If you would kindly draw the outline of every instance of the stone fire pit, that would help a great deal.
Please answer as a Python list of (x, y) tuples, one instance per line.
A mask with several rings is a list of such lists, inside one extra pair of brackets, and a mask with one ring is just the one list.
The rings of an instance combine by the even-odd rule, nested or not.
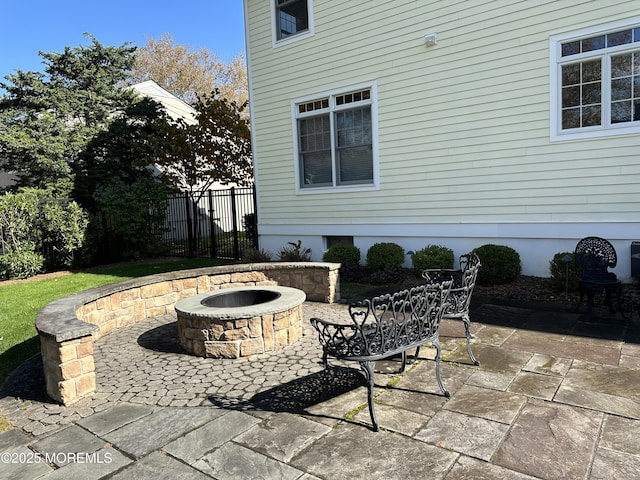
[(220, 358), (236, 358), (279, 349), (300, 339), (302, 335), (302, 305), (307, 297), (303, 291), (293, 288), (277, 286), (254, 286), (222, 289), (197, 295), (178, 301), (175, 305), (180, 343), (186, 351), (198, 356)]

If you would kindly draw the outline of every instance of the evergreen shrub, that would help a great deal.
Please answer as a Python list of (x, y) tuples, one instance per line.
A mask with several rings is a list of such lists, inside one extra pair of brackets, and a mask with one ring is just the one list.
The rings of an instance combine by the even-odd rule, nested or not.
[(405, 252), (401, 246), (394, 243), (383, 242), (372, 245), (367, 252), (366, 259), (366, 267), (372, 272), (384, 270), (392, 270), (399, 269), (404, 262)]
[(413, 269), (416, 275), (420, 275), (423, 270), (428, 269), (452, 269), (454, 265), (454, 254), (453, 250), (444, 246), (436, 245), (430, 245), (417, 251), (411, 255)]
[(473, 250), (478, 256), (482, 265), (478, 272), (477, 283), (480, 285), (496, 285), (509, 283), (515, 280), (521, 274), (521, 263), (519, 254), (512, 248), (507, 246), (491, 244), (485, 244)]
[[(552, 283), (557, 288), (560, 290), (564, 290), (568, 285), (568, 291), (574, 291), (579, 289), (579, 280), (580, 274), (574, 260), (574, 252), (560, 252), (555, 254), (549, 265)], [(565, 257), (569, 258), (568, 262), (562, 261)], [(567, 277), (568, 279), (568, 283), (566, 283)]]

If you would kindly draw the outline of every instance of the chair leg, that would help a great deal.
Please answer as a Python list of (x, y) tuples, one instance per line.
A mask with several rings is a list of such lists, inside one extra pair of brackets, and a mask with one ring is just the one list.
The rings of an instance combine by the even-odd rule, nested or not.
[(466, 339), (466, 346), (469, 357), (475, 366), (479, 366), (480, 362), (476, 359), (472, 351), (471, 346), (471, 337), (472, 339), (471, 330), (471, 322), (468, 314), (461, 318), (463, 322), (465, 327)]
[(436, 338), (431, 342), (436, 350), (435, 362), (436, 364), (436, 378), (438, 385), (442, 392), (445, 397), (449, 397), (450, 393), (446, 389), (443, 384), (441, 377), (440, 368), (441, 346), (438, 338)]
[(579, 309), (582, 303), (584, 295), (584, 290), (582, 286), (580, 288), (580, 297), (579, 301), (574, 310), (574, 313), (578, 312)]
[(588, 321), (591, 319), (592, 312), (594, 301), (595, 296), (595, 292), (594, 289), (589, 289), (587, 293), (587, 309), (585, 315), (585, 320)]
[(371, 361), (364, 361), (359, 363), (364, 372), (367, 381), (368, 395), (368, 406), (374, 432), (375, 431), (379, 431), (379, 426), (376, 418), (374, 406), (374, 398), (373, 394), (374, 380), (374, 370), (375, 362)]
[(402, 363), (401, 367), (400, 372), (404, 372), (405, 369), (407, 364), (411, 365), (415, 363), (418, 359), (420, 350), (420, 346), (418, 346), (417, 348), (416, 346), (415, 354), (412, 356), (407, 356), (406, 350), (402, 352)]

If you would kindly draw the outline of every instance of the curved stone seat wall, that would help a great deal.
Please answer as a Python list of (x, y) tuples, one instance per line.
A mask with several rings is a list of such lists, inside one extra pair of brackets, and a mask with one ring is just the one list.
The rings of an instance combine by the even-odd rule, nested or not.
[(338, 263), (299, 263), (263, 263), (230, 265), (177, 271), (143, 277), (86, 290), (52, 302), (38, 312), (35, 325), (40, 338), (45, 381), (47, 394), (53, 399), (65, 405), (70, 405), (94, 393), (96, 389), (96, 379), (93, 355), (93, 342), (98, 338), (124, 326), (157, 316), (173, 312), (176, 301), (198, 294), (229, 287), (278, 285), (297, 288), (305, 292), (308, 301), (331, 303), (339, 299)]

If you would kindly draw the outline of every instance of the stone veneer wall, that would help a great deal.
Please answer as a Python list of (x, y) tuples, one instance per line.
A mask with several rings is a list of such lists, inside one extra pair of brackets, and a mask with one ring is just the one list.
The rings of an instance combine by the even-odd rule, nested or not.
[(39, 333), (47, 394), (53, 399), (65, 405), (70, 405), (96, 392), (96, 379), (93, 355), (93, 342), (98, 338), (124, 326), (160, 315), (174, 312), (174, 305), (179, 299), (223, 288), (262, 285), (278, 285), (296, 288), (304, 291), (308, 301), (331, 303), (339, 299), (339, 264), (306, 262), (302, 263), (267, 263), (231, 265), (178, 271), (139, 278), (84, 291), (52, 302), (43, 308), (36, 317), (36, 329)]

